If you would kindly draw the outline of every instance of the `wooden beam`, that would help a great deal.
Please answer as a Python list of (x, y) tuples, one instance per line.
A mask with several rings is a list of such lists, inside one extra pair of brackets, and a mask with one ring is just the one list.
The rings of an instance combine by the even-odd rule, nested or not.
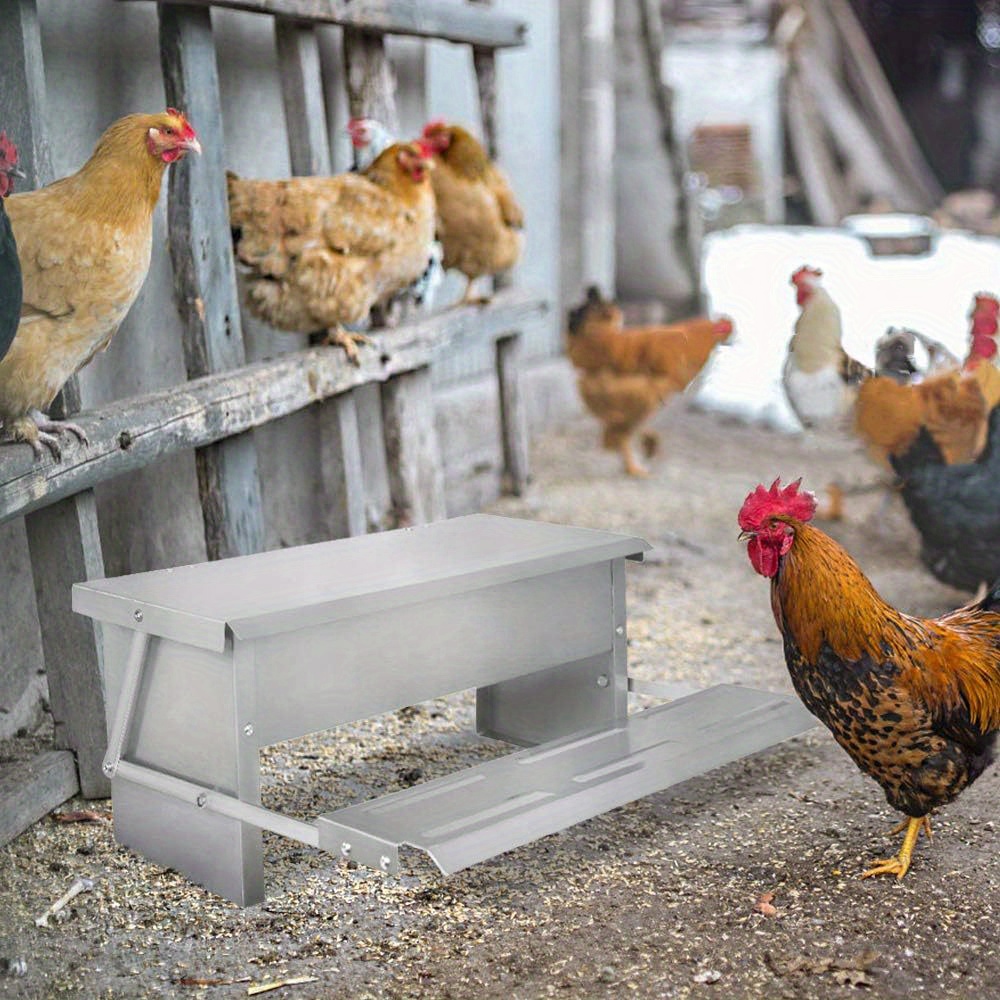
[(0, 772), (0, 846), (7, 844), (63, 802), (75, 795), (79, 789), (73, 755), (66, 751), (45, 751), (28, 760), (5, 766)]
[(838, 225), (848, 209), (848, 200), (843, 178), (838, 170), (824, 132), (821, 121), (808, 90), (793, 70), (787, 78), (786, 115), (790, 143), (813, 220), (816, 225), (833, 227)]
[(939, 203), (945, 193), (922, 152), (899, 106), (866, 33), (846, 0), (829, 0), (828, 10), (843, 41), (842, 50), (849, 78), (856, 82), (857, 95), (863, 107), (880, 127), (890, 157), (923, 199), (922, 210), (929, 211)]
[(428, 523), (446, 518), (444, 476), (436, 429), (430, 367), (422, 367), (390, 379), (384, 386), (382, 394), (383, 419), (390, 487), (396, 526), (408, 526)]
[[(209, 8), (160, 5), (160, 42), (165, 94), (169, 103), (184, 110), (205, 139), (203, 155), (187, 157), (170, 171), (168, 216), (170, 249), (174, 270), (175, 295), (185, 326), (185, 356), (189, 378), (243, 366), (245, 359), (228, 215), (218, 74)], [(234, 436), (197, 453), (196, 460), (208, 555), (211, 560), (261, 551), (264, 546), (263, 515), (255, 445), (251, 436)]]
[(176, 5), (229, 8), (310, 22), (331, 24), (382, 34), (398, 34), (499, 48), (517, 47), (525, 44), (528, 25), (522, 20), (510, 15), (476, 9), (444, 0), (160, 0), (161, 8)]
[(495, 347), (496, 367), (498, 386), (501, 444), (503, 463), (501, 479), (501, 487), (505, 494), (522, 497), (530, 480), (530, 471), (528, 451), (528, 438), (520, 379), (521, 336), (513, 333), (497, 339)]
[(346, 29), (343, 35), (343, 51), (349, 112), (354, 117), (369, 117), (378, 120), (393, 134), (398, 133), (399, 127), (398, 112), (395, 100), (396, 82), (394, 70), (385, 52), (384, 38), (380, 35), (356, 29)]
[(391, 331), (374, 333), (372, 347), (362, 347), (359, 367), (347, 363), (340, 348), (318, 347), (286, 354), (236, 370), (213, 374), (178, 386), (108, 404), (77, 416), (91, 443), (68, 449), (59, 464), (48, 458), (35, 460), (27, 445), (0, 444), (0, 520), (9, 520), (125, 473), (146, 466), (173, 452), (201, 447), (247, 431), (332, 396), (431, 364), (442, 351), (453, 351), (466, 343), (503, 336), (546, 314), (548, 303), (529, 293), (511, 289), (499, 294), (488, 307), (457, 307)]
[[(276, 18), (275, 29), (292, 171), (297, 175), (329, 174), (332, 170), (317, 35), (313, 25)], [(359, 430), (357, 392), (341, 393), (321, 407), (318, 416), (318, 460), (324, 500), (343, 514), (340, 519), (328, 518), (330, 530), (354, 536), (367, 531), (365, 484)]]
[[(74, 582), (105, 575), (94, 496), (88, 491), (33, 513), (25, 521), (42, 646), (55, 728), (55, 746), (76, 752), (80, 786), (87, 797), (107, 797), (111, 787), (101, 770), (105, 731), (99, 636), (92, 622), (80, 621), (70, 608), (70, 589)], [(0, 57), (5, 68), (4, 84), (0, 91), (0, 111), (20, 154), (20, 167), (27, 174), (26, 187), (36, 189), (54, 180), (45, 125), (45, 91), (43, 55), (35, 0), (17, 0), (5, 14), (4, 30), (0, 34)], [(69, 378), (52, 408), (52, 416), (67, 416), (79, 409), (80, 396), (76, 378)]]

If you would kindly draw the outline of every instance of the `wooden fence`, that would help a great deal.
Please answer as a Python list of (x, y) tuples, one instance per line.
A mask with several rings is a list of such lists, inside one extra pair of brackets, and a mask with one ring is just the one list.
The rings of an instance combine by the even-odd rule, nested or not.
[[(89, 436), (90, 446), (66, 450), (62, 463), (34, 459), (26, 447), (0, 447), (0, 522), (24, 516), (56, 739), (53, 749), (0, 776), (0, 844), (79, 790), (91, 799), (111, 794), (101, 766), (106, 741), (99, 637), (89, 620), (71, 613), (71, 583), (105, 575), (93, 487), (181, 449), (195, 449), (207, 552), (214, 559), (260, 551), (264, 540), (261, 494), (252, 429), (322, 401), (319, 463), (345, 505), (349, 534), (368, 531), (362, 448), (370, 428), (381, 428), (390, 500), (397, 523), (421, 523), (445, 516), (443, 477), (433, 415), (431, 370), (443, 349), (476, 342), (494, 343), (505, 490), (519, 494), (528, 478), (525, 423), (519, 390), (519, 332), (548, 308), (544, 299), (513, 288), (501, 289), (488, 307), (458, 307), (372, 336), (376, 350), (363, 352), (360, 367), (347, 364), (341, 351), (315, 347), (248, 366), (245, 359), (220, 144), (206, 142), (203, 156), (189, 159), (170, 172), (168, 223), (175, 296), (183, 321), (187, 383), (82, 412), (75, 379), (67, 384), (52, 412), (73, 415)], [(487, 145), (496, 153), (496, 51), (525, 43), (527, 25), (480, 2), (457, 5), (439, 0), (167, 0), (158, 4), (161, 62), (167, 103), (184, 109), (204, 137), (222, 135), (222, 116), (211, 7), (233, 8), (273, 18), (292, 172), (321, 175), (331, 170), (316, 30), (323, 23), (342, 26), (348, 109), (397, 127), (394, 74), (383, 44), (387, 33), (437, 39), (471, 45)], [(6, 68), (0, 100), (0, 121), (18, 144), (30, 188), (53, 180), (44, 117), (43, 55), (35, 0), (12, 0), (0, 25), (0, 63)], [(374, 383), (378, 393), (353, 391)]]

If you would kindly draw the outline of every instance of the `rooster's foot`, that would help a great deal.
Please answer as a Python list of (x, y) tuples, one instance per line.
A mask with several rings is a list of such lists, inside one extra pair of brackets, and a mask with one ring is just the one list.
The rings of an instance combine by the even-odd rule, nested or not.
[(341, 346), (344, 350), (349, 361), (356, 366), (360, 364), (357, 344), (370, 344), (371, 340), (366, 334), (348, 331), (338, 327), (328, 330), (321, 342), (323, 344)]
[(903, 879), (909, 868), (914, 847), (921, 831), (925, 832), (930, 840), (931, 834), (929, 816), (911, 817), (901, 823), (892, 833), (897, 833), (905, 828), (906, 832), (903, 843), (897, 856), (893, 858), (876, 860), (873, 866), (862, 874), (861, 879), (883, 874), (896, 875), (897, 880)]

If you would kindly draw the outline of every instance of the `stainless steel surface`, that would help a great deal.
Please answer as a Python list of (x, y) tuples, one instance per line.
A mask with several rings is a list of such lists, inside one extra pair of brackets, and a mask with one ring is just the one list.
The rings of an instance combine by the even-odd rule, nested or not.
[[(267, 708), (253, 721), (260, 746), (461, 690), (543, 671), (554, 672), (563, 664), (598, 655), (607, 657), (612, 646), (610, 580), (607, 563), (595, 563), (541, 576), (496, 584), (254, 641), (258, 704)], [(614, 714), (606, 705), (614, 696), (587, 688), (586, 697), (571, 715), (587, 726)], [(549, 719), (549, 730), (530, 741), (559, 735), (559, 716)], [(564, 693), (569, 707), (578, 697), (568, 685)]]
[(113, 721), (110, 728), (108, 745), (103, 764), (103, 771), (109, 778), (114, 776), (126, 742), (138, 695), (142, 671), (145, 661), (149, 643), (149, 635), (135, 631), (132, 639), (125, 668), (121, 690), (117, 696)]
[[(229, 632), (243, 640), (286, 632), (406, 604), (619, 557), (640, 557), (650, 546), (640, 538), (600, 531), (475, 513), (423, 526), (128, 576), (80, 583), (73, 587), (73, 610), (95, 618), (223, 652)], [(144, 614), (141, 623), (134, 618), (137, 610)]]
[(314, 847), (319, 847), (319, 836), (316, 826), (246, 802), (232, 796), (142, 766), (120, 761), (118, 771), (119, 775), (130, 782), (167, 795), (182, 802), (206, 811), (242, 821)]
[(398, 845), (407, 844), (427, 852), (444, 873), (452, 872), (757, 751), (812, 728), (817, 723), (795, 697), (722, 684), (669, 704), (634, 714), (626, 720), (582, 732), (364, 803), (339, 810), (319, 817), (321, 845), (328, 841), (323, 824), (352, 829)]

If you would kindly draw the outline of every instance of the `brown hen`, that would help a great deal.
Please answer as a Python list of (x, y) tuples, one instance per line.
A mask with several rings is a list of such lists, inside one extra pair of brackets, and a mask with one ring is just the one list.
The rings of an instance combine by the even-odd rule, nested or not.
[(70, 431), (84, 441), (83, 430), (67, 422), (51, 420), (44, 414), (66, 381), (108, 345), (137, 296), (147, 274), (151, 256), (153, 216), (166, 166), (201, 148), (194, 131), (181, 113), (171, 108), (160, 114), (132, 114), (113, 123), (101, 136), (89, 160), (76, 173), (35, 191), (8, 196), (6, 206), (16, 240), (24, 284), (20, 324), (9, 351), (0, 364), (0, 414), (7, 439), (27, 442), (38, 456), (44, 444), (58, 460), (61, 454), (57, 434)]
[(426, 124), (422, 137), (435, 152), (434, 191), (437, 202), (438, 224), (437, 235), (443, 247), (443, 267), (457, 269), (467, 277), (467, 283), (463, 302), (472, 301), (473, 284), (477, 278), (508, 270), (516, 264), (522, 252), (523, 213), (506, 177), (490, 159), (482, 145), (463, 127), (437, 121)]
[(249, 180), (228, 174), (229, 208), (236, 254), (245, 271), (247, 303), (253, 313), (278, 329), (301, 332), (328, 331), (327, 342), (342, 344), (351, 361), (358, 361), (356, 343), (367, 339), (362, 335), (345, 331), (342, 326), (364, 322), (373, 306), (387, 302), (397, 292), (413, 283), (425, 270), (435, 225), (435, 201), (429, 178), (431, 163), (426, 150), (417, 143), (395, 143), (386, 148), (365, 171), (324, 177), (297, 177), (280, 180)]

